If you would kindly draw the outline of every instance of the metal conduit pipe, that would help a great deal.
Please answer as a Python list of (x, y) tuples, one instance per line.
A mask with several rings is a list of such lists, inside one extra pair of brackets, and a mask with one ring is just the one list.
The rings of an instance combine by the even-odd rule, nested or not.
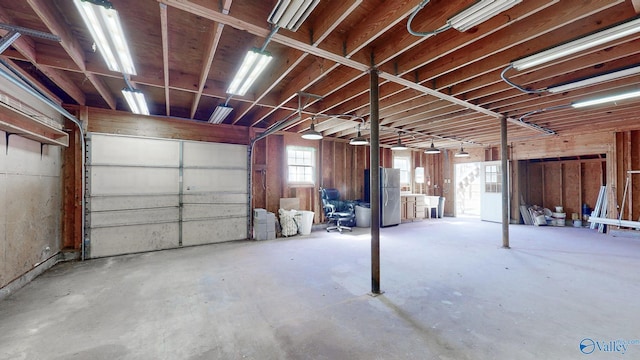
[[(82, 152), (81, 170), (82, 174), (81, 179), (82, 184), (81, 195), (82, 200), (81, 207), (81, 232), (82, 236), (81, 249), (81, 260), (85, 261), (85, 199), (85, 158), (86, 154), (85, 141), (85, 133), (79, 120), (60, 105), (56, 103), (43, 94), (36, 90), (34, 85), (27, 79), (20, 77), (22, 81), (16, 79), (16, 77), (9, 73), (2, 67), (0, 67), (0, 75), (31, 95), (42, 101), (47, 105), (52, 108), (65, 117), (73, 122), (79, 129)], [(19, 74), (7, 63), (3, 60), (0, 59), (0, 63), (15, 74)]]

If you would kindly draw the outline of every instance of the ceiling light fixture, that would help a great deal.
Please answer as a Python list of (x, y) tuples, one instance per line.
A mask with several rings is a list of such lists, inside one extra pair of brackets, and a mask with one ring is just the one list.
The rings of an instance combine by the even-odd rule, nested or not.
[(311, 12), (318, 4), (320, 0), (279, 0), (268, 18), (268, 22), (282, 28), (284, 28), (295, 32), (306, 19)]
[(350, 145), (367, 145), (370, 143), (369, 142), (365, 137), (361, 136), (360, 125), (359, 123), (358, 126), (357, 136), (351, 139), (350, 141)]
[(256, 48), (252, 48), (246, 55), (240, 67), (230, 85), (227, 91), (227, 93), (235, 95), (244, 96), (250, 87), (269, 63), (272, 59), (272, 55), (266, 51), (262, 51)]
[(396, 144), (394, 144), (391, 148), (391, 150), (404, 150), (408, 149), (402, 142), (400, 137), (402, 133), (403, 132), (398, 132), (398, 140)]
[(430, 147), (426, 150), (425, 151), (426, 154), (438, 154), (441, 152), (440, 149), (436, 148), (434, 145), (433, 139), (432, 138)]
[(509, 9), (523, 1), (521, 0), (482, 0), (467, 8), (451, 18), (447, 21), (449, 25), (460, 32), (464, 32), (495, 16), (501, 12)]
[(222, 123), (231, 112), (233, 108), (225, 104), (223, 105), (217, 105), (208, 122), (214, 124), (218, 124)]
[(591, 106), (598, 105), (606, 103), (620, 101), (640, 97), (640, 90), (637, 90), (629, 92), (615, 95), (589, 100), (574, 102), (570, 104), (574, 108), (581, 108)]
[(604, 82), (614, 80), (625, 77), (638, 74), (640, 73), (640, 65), (630, 67), (620, 70), (620, 69), (599, 75), (559, 85), (552, 86), (547, 88), (547, 91), (551, 93), (559, 93)]
[(626, 36), (640, 32), (640, 18), (635, 19), (613, 27), (608, 28), (592, 34), (538, 53), (513, 62), (512, 67), (520, 71), (551, 61), (597, 46), (619, 39)]
[(315, 130), (314, 121), (316, 120), (312, 118), (312, 122), (310, 128), (302, 134), (302, 138), (304, 139), (311, 140), (319, 140), (323, 138), (323, 135), (319, 132)]
[(461, 145), (460, 150), (454, 154), (454, 157), (461, 158), (465, 157), (469, 157), (470, 155), (469, 153), (464, 150), (462, 144)]
[(82, 0), (74, 0), (74, 3), (85, 23), (110, 70), (119, 72), (130, 75), (136, 75), (136, 71), (133, 62), (119, 18), (118, 14), (109, 1), (103, 1), (98, 5)]
[(146, 115), (150, 115), (144, 94), (139, 90), (135, 89), (123, 88), (122, 93), (126, 100), (132, 112), (136, 114)]

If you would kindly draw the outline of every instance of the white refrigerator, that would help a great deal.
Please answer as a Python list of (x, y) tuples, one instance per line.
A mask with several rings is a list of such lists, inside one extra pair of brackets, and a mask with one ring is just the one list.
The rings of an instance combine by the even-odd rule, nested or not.
[(380, 179), (381, 191), (380, 195), (381, 199), (380, 209), (381, 215), (381, 226), (383, 227), (401, 224), (400, 195), (400, 170), (391, 168), (381, 168)]

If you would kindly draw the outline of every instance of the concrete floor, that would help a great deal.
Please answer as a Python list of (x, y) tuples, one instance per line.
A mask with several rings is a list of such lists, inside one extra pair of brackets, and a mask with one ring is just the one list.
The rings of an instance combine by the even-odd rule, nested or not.
[(0, 359), (583, 359), (640, 359), (640, 341), (617, 351), (604, 351), (617, 339), (635, 343), (640, 337), (640, 240), (603, 235), (587, 229), (522, 226), (511, 226), (511, 250), (501, 249), (501, 225), (473, 220), (445, 218), (406, 224), (381, 230), (383, 296), (370, 297), (370, 229), (358, 229), (344, 234), (315, 231), (311, 235), (260, 242), (236, 242), (57, 265), (0, 303)]

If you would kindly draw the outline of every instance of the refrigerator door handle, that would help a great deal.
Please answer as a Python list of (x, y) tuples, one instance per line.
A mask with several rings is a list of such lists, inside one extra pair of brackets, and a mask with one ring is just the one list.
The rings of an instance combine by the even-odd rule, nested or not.
[(386, 207), (388, 204), (389, 199), (388, 192), (387, 188), (384, 188), (384, 200), (385, 198), (384, 206)]

